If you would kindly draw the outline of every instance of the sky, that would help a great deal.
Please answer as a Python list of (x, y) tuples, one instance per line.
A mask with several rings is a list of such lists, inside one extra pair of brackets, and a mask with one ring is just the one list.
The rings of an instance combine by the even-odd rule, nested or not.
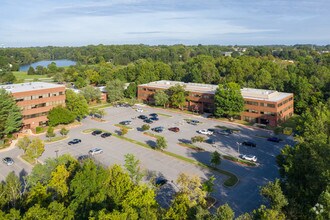
[(302, 44), (312, 44), (325, 45), (330, 43), (330, 0), (0, 0), (0, 45), (7, 47), (54, 46), (76, 46), (106, 44), (133, 44), (166, 45), (180, 44), (193, 45), (199, 44), (208, 45), (266, 45), (283, 44), (287, 45)]

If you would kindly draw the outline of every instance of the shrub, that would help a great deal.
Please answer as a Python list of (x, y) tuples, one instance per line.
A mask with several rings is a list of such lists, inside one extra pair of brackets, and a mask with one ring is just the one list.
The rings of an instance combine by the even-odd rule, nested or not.
[(206, 139), (202, 136), (195, 136), (191, 138), (191, 140), (193, 143), (200, 142), (204, 142), (205, 140)]
[(75, 115), (66, 108), (62, 107), (61, 105), (50, 110), (49, 114), (48, 115), (48, 120), (49, 118), (48, 124), (51, 126), (56, 126), (60, 124), (68, 124), (74, 121), (75, 119)]
[(149, 130), (150, 129), (150, 125), (144, 124), (145, 125), (141, 125), (143, 126), (141, 127), (143, 131)]
[(36, 127), (36, 134), (38, 134), (43, 133), (45, 129), (43, 128), (45, 127), (38, 127), (40, 126)]
[(122, 128), (121, 129), (121, 136), (123, 136), (128, 133), (128, 129), (124, 127)]

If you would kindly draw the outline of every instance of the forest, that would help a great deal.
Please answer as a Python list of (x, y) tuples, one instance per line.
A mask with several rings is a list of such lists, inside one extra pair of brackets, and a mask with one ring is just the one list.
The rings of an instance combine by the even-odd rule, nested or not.
[[(263, 187), (260, 192), (266, 199), (264, 205), (237, 218), (241, 220), (254, 219), (330, 219), (330, 52), (330, 46), (301, 45), (287, 46), (205, 46), (201, 45), (191, 46), (177, 45), (169, 46), (125, 45), (73, 47), (7, 48), (0, 49), (0, 83), (17, 82), (11, 71), (18, 70), (19, 65), (46, 59), (69, 59), (77, 61), (78, 65), (60, 69), (53, 64), (39, 73), (49, 76), (59, 83), (72, 82), (78, 89), (91, 84), (96, 85), (106, 85), (109, 81), (118, 80), (136, 85), (157, 80), (172, 80), (189, 82), (219, 84), (234, 82), (243, 87), (262, 88), (294, 93), (295, 121), (295, 134), (296, 146), (285, 146), (277, 157), (277, 161), (281, 178)], [(195, 195), (190, 195), (187, 191), (200, 192), (202, 187), (187, 190), (183, 185), (168, 208), (161, 208), (155, 199), (155, 187), (138, 183), (131, 179), (129, 173), (118, 166), (105, 168), (88, 161), (81, 164), (71, 158), (60, 158), (54, 161), (47, 161), (51, 165), (44, 167), (36, 167), (23, 185), (14, 174), (9, 175), (6, 181), (0, 185), (0, 219), (56, 219), (57, 214), (63, 219), (231, 219), (235, 217), (229, 206), (223, 206), (210, 213), (203, 205), (203, 199)], [(232, 52), (231, 56), (224, 56), (223, 52)], [(81, 189), (83, 182), (86, 190)], [(13, 184), (16, 191), (11, 191)]]

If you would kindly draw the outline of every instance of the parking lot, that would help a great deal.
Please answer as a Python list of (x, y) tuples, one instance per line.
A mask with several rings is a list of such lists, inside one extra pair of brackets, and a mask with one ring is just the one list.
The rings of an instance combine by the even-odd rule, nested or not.
[[(39, 160), (44, 161), (46, 158), (64, 154), (70, 154), (76, 157), (87, 154), (90, 149), (96, 147), (101, 148), (104, 152), (101, 154), (92, 156), (99, 162), (107, 166), (114, 164), (124, 164), (124, 155), (130, 153), (134, 154), (141, 162), (142, 168), (148, 171), (148, 176), (162, 176), (169, 180), (169, 184), (163, 188), (169, 191), (174, 191), (176, 187), (171, 181), (175, 181), (178, 175), (182, 172), (189, 174), (197, 175), (204, 179), (208, 178), (213, 174), (216, 178), (216, 191), (212, 194), (220, 202), (218, 204), (229, 203), (237, 214), (248, 211), (258, 207), (261, 202), (261, 198), (259, 194), (259, 186), (278, 177), (278, 169), (275, 161), (275, 157), (288, 140), (278, 143), (268, 142), (265, 137), (271, 136), (269, 132), (240, 125), (226, 123), (204, 118), (200, 116), (196, 116), (173, 112), (166, 110), (147, 107), (141, 107), (144, 112), (139, 112), (129, 107), (114, 107), (105, 109), (107, 114), (104, 118), (105, 122), (97, 122), (89, 117), (83, 120), (83, 125), (70, 130), (69, 139), (46, 145), (46, 150)], [(165, 137), (168, 143), (167, 151), (208, 164), (210, 163), (210, 153), (216, 150), (223, 154), (237, 156), (240, 154), (254, 154), (258, 159), (258, 167), (249, 167), (226, 160), (222, 161), (220, 168), (231, 172), (238, 176), (240, 180), (238, 184), (234, 187), (230, 188), (223, 187), (223, 183), (227, 177), (166, 155), (160, 152), (150, 149), (145, 148), (113, 136), (104, 138), (83, 133), (84, 130), (95, 128), (106, 130), (110, 132), (118, 132), (120, 129), (114, 125), (122, 121), (129, 120), (133, 122), (128, 126), (132, 127), (126, 136), (130, 138), (154, 146), (156, 139), (146, 135), (140, 129), (144, 122), (137, 117), (142, 114), (147, 116), (152, 113), (158, 113), (159, 120), (149, 125), (151, 128), (159, 126), (165, 127), (162, 133), (151, 132)], [(222, 126), (233, 129), (239, 130), (240, 132), (227, 135), (217, 134), (209, 135), (215, 141), (213, 144), (203, 143), (196, 144), (206, 151), (197, 151), (178, 145), (178, 141), (186, 141), (197, 135), (208, 137), (205, 135), (196, 133), (199, 129), (220, 129), (215, 126)], [(255, 148), (238, 145), (244, 141), (254, 141), (257, 145)], [(68, 141), (74, 138), (80, 138), (82, 142), (75, 145), (67, 145)], [(187, 123), (186, 119), (191, 119), (198, 120), (200, 123), (193, 125)], [(167, 129), (171, 127), (177, 127), (181, 130), (176, 133)], [(165, 204), (170, 201), (164, 199)], [(2, 176), (7, 174), (1, 171)], [(17, 162), (17, 166), (21, 165)]]

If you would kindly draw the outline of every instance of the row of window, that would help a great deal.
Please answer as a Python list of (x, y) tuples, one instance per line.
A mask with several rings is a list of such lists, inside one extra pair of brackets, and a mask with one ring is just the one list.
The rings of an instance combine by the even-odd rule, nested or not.
[(275, 108), (275, 104), (266, 103), (262, 103), (261, 101), (261, 103), (250, 101), (244, 101), (245, 104), (250, 105), (258, 106), (260, 103), (260, 106), (265, 107)]
[(293, 105), (290, 105), (284, 108), (284, 109), (279, 112), (279, 116), (280, 115), (284, 112), (285, 112), (289, 109), (293, 108)]
[(61, 91), (61, 92), (52, 93), (44, 94), (29, 96), (24, 97), (20, 97), (16, 98), (16, 102), (31, 100), (34, 100), (44, 98), (52, 97), (57, 96), (64, 95), (64, 92)]
[(194, 97), (208, 99), (214, 98), (212, 96), (208, 95), (203, 95), (194, 93), (190, 93), (191, 98), (192, 97)]
[(42, 103), (34, 105), (25, 106), (21, 109), (25, 110), (28, 110), (38, 108), (49, 106), (54, 106), (61, 105), (65, 103), (65, 100), (59, 100), (57, 101), (53, 101), (45, 103)]
[[(260, 111), (260, 114), (267, 115), (276, 116), (276, 112), (270, 112)], [(245, 112), (254, 113), (255, 114), (259, 114), (259, 111), (258, 110), (250, 109), (246, 109)]]
[(41, 112), (43, 113), (38, 113), (29, 115), (25, 115), (24, 114), (23, 119), (28, 119), (35, 118), (43, 116), (45, 116), (49, 113), (47, 112)]
[(278, 104), (278, 108), (279, 107), (287, 103), (288, 103), (288, 102), (293, 100), (293, 97), (289, 97), (291, 98), (285, 100), (282, 102)]

